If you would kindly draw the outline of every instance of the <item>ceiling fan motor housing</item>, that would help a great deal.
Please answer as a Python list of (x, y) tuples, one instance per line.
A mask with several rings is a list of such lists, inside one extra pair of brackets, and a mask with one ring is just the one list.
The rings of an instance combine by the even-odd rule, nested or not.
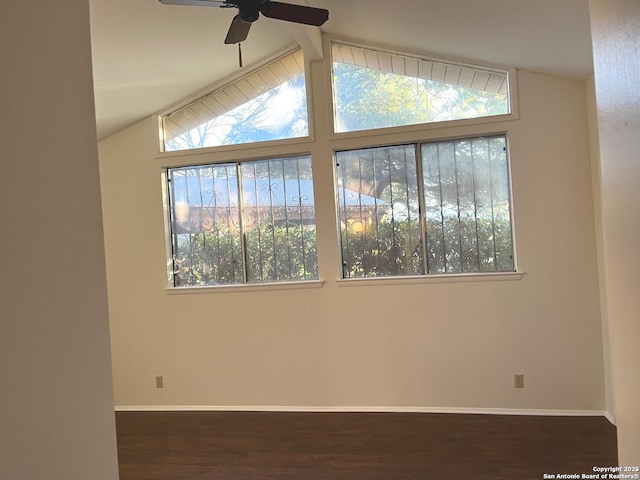
[(268, 2), (267, 0), (236, 0), (233, 2), (239, 10), (239, 15), (242, 20), (247, 23), (252, 23), (259, 19), (260, 12), (262, 9)]

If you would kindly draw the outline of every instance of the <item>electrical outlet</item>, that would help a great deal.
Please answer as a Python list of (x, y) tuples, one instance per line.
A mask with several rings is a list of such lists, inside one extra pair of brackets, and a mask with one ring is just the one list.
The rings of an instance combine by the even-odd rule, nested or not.
[(163, 376), (157, 376), (155, 377), (156, 381), (156, 388), (163, 388)]
[(515, 374), (514, 377), (514, 384), (515, 388), (524, 388), (524, 375), (522, 374)]

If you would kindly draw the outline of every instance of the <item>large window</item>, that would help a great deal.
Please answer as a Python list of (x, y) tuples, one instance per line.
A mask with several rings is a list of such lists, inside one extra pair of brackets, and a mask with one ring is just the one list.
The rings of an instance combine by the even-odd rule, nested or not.
[(501, 115), (510, 113), (508, 82), (508, 72), (443, 62), (378, 51), (339, 43), (332, 43), (332, 69), (334, 116), (334, 129), (337, 133), (399, 126)]
[(410, 275), (514, 271), (508, 162), (505, 135), (494, 136), (337, 152), (336, 156), (340, 230), (344, 277), (379, 277)]
[[(288, 288), (317, 286), (319, 277), (314, 188), (310, 155), (300, 155), (321, 145), (320, 151), (334, 151), (336, 163), (335, 177), (323, 175), (317, 181), (319, 203), (328, 206), (334, 193), (340, 258), (343, 279), (355, 279), (511, 272), (515, 270), (509, 166), (506, 134), (485, 134), (484, 117), (511, 114), (510, 79), (506, 70), (465, 65), (365, 48), (332, 40), (330, 57), (335, 135), (310, 141), (303, 52), (297, 49), (160, 118), (164, 151), (174, 151), (165, 167), (169, 285), (177, 287), (288, 283)], [(178, 153), (190, 149), (266, 141), (271, 142), (258, 148)], [(366, 149), (373, 134), (384, 134), (374, 146)], [(328, 250), (320, 257), (332, 261), (329, 241), (322, 243)], [(439, 136), (426, 123), (437, 123)], [(451, 124), (445, 122), (462, 119), (475, 121)], [(230, 151), (234, 151), (234, 160), (224, 161)]]
[(208, 147), (304, 137), (308, 136), (307, 103), (303, 53), (298, 50), (248, 74), (239, 80), (209, 94), (163, 117), (162, 122), (165, 151), (185, 150)]
[(173, 287), (309, 280), (318, 278), (313, 182), (310, 156), (246, 162), (172, 168), (167, 171), (170, 213)]

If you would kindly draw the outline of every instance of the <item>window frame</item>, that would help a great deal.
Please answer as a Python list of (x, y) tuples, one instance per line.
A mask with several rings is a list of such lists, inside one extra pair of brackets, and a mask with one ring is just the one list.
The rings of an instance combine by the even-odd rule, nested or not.
[[(274, 145), (296, 145), (312, 143), (315, 141), (315, 117), (312, 99), (313, 88), (310, 62), (300, 45), (294, 44), (285, 47), (262, 59), (232, 73), (186, 97), (158, 112), (154, 115), (157, 126), (157, 158), (180, 156), (219, 151), (234, 151), (268, 147)], [(299, 50), (303, 52), (305, 86), (307, 109), (307, 122), (308, 134), (304, 136), (291, 138), (270, 140), (237, 144), (232, 144), (181, 150), (165, 150), (165, 140), (163, 118), (199, 100), (249, 76), (254, 72), (263, 68)]]
[[(212, 160), (209, 155), (203, 155), (203, 161), (197, 162), (177, 162), (177, 164), (163, 166), (161, 170), (161, 178), (163, 213), (165, 238), (166, 280), (165, 292), (170, 293), (200, 293), (227, 292), (231, 290), (250, 291), (319, 288), (323, 286), (324, 282), (321, 278), (318, 271), (318, 278), (311, 278), (303, 280), (283, 280), (259, 282), (249, 282), (245, 280), (241, 283), (200, 285), (175, 286), (173, 228), (170, 193), (169, 169), (185, 169), (230, 164), (235, 164), (239, 174), (242, 164), (255, 162), (275, 160), (283, 160), (300, 157), (308, 157), (311, 164), (311, 170), (313, 175), (313, 157), (309, 151), (284, 155), (279, 154), (230, 160), (228, 157)], [(246, 275), (246, 268), (245, 239), (242, 240), (243, 263), (242, 267)], [(239, 203), (239, 208), (244, 209), (242, 202), (242, 194), (240, 194)], [(317, 219), (314, 223), (317, 230)], [(314, 219), (315, 217), (315, 203), (314, 205)], [(245, 234), (241, 231), (241, 237)]]
[[(411, 139), (401, 142), (378, 142), (369, 144), (360, 142), (356, 145), (351, 143), (349, 148), (334, 148), (333, 155), (335, 214), (335, 233), (338, 240), (337, 265), (340, 275), (337, 281), (338, 286), (393, 285), (424, 283), (453, 283), (473, 281), (491, 281), (520, 280), (524, 273), (519, 269), (516, 240), (516, 229), (509, 134), (507, 130), (488, 131), (469, 133), (452, 136), (429, 136), (425, 138)], [(507, 182), (509, 197), (509, 208), (513, 265), (513, 270), (505, 271), (484, 271), (441, 273), (429, 273), (409, 275), (378, 276), (362, 277), (347, 277), (344, 273), (344, 265), (342, 245), (342, 235), (340, 222), (341, 208), (339, 201), (337, 154), (341, 152), (401, 146), (413, 146), (417, 154), (421, 149), (422, 145), (442, 142), (504, 136), (505, 140), (507, 171)], [(424, 226), (424, 198), (419, 198), (420, 212), (419, 225)], [(415, 159), (418, 176), (422, 175), (422, 155), (418, 154)], [(418, 178), (418, 197), (422, 196), (424, 187), (422, 180)], [(424, 229), (420, 235), (425, 234)]]
[[(325, 61), (325, 77), (327, 84), (328, 94), (326, 99), (328, 137), (329, 141), (336, 140), (377, 136), (381, 134), (398, 135), (405, 133), (415, 133), (446, 128), (482, 125), (515, 120), (519, 119), (519, 115), (517, 87), (517, 69), (491, 64), (478, 65), (468, 61), (448, 56), (444, 58), (435, 55), (409, 50), (398, 51), (391, 48), (367, 42), (358, 41), (334, 35), (326, 35), (323, 40), (323, 48), (326, 56)], [(358, 48), (367, 49), (395, 55), (414, 57), (418, 59), (456, 65), (461, 67), (480, 68), (489, 71), (494, 70), (501, 73), (507, 73), (508, 85), (508, 99), (511, 113), (465, 119), (452, 120), (368, 129), (344, 132), (335, 132), (335, 113), (333, 83), (332, 79), (333, 69), (331, 51), (333, 42)]]
[[(338, 215), (339, 203), (335, 191), (335, 179), (327, 181), (327, 176), (335, 175), (335, 151), (351, 150), (394, 145), (423, 143), (504, 134), (508, 136), (511, 122), (519, 119), (517, 69), (479, 63), (480, 68), (494, 68), (508, 72), (511, 113), (503, 115), (339, 133), (333, 132), (332, 62), (330, 52), (330, 42), (335, 41), (393, 53), (474, 67), (473, 63), (447, 56), (443, 58), (420, 51), (397, 50), (363, 41), (356, 41), (325, 34), (321, 40), (324, 54), (321, 59), (311, 56), (303, 48), (308, 118), (308, 136), (295, 138), (242, 144), (216, 146), (189, 150), (163, 151), (162, 116), (188, 104), (243, 77), (248, 69), (257, 69), (300, 48), (297, 44), (286, 47), (265, 58), (221, 79), (208, 87), (187, 97), (154, 115), (156, 123), (156, 171), (160, 178), (158, 197), (162, 197), (165, 241), (166, 278), (164, 282), (166, 294), (197, 294), (322, 288), (328, 275), (330, 282), (339, 287), (497, 281), (521, 279), (524, 273), (519, 270), (516, 239), (517, 231), (514, 196), (511, 173), (511, 154), (508, 155), (510, 207), (514, 264), (514, 272), (451, 273), (410, 276), (359, 278), (342, 278), (342, 261)], [(167, 168), (290, 157), (302, 155), (311, 155), (315, 188), (315, 206), (320, 208), (316, 213), (318, 260), (318, 279), (275, 283), (173, 287), (171, 248), (171, 235), (165, 174)], [(327, 222), (333, 218), (333, 230)], [(327, 208), (336, 210), (332, 215)]]

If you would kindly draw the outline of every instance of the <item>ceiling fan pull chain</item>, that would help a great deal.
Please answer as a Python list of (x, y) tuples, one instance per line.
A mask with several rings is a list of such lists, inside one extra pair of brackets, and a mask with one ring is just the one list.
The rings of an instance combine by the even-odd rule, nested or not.
[(238, 53), (239, 67), (242, 68), (243, 66), (242, 58), (241, 43), (238, 43)]

